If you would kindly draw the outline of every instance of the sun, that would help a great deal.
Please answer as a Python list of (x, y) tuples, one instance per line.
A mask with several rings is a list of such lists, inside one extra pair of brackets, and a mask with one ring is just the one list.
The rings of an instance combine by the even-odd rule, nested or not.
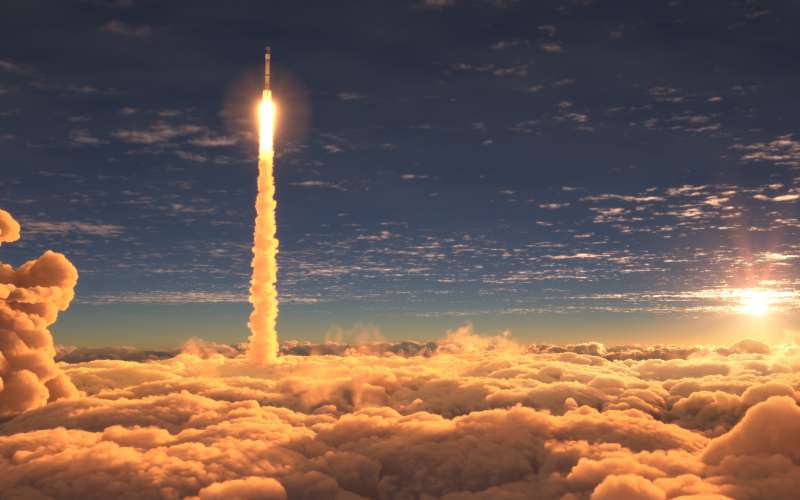
[(770, 306), (770, 298), (768, 293), (756, 290), (744, 290), (741, 295), (741, 302), (739, 308), (739, 313), (755, 316), (764, 316), (769, 312)]

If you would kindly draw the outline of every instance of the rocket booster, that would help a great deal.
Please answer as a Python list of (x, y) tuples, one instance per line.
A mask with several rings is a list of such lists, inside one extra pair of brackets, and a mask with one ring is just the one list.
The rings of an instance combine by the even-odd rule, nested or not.
[(264, 81), (264, 86), (263, 90), (266, 92), (271, 92), (270, 68), (271, 56), (271, 50), (269, 46), (265, 49), (265, 58)]

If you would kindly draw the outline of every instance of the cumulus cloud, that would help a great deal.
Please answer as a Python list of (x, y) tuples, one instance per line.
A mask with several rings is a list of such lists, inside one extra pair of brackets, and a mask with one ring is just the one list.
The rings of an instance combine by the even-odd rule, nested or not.
[(254, 476), (243, 479), (235, 479), (219, 483), (215, 483), (202, 489), (199, 493), (199, 500), (227, 500), (231, 499), (244, 500), (282, 500), (286, 499), (286, 492), (282, 485), (274, 479)]
[[(78, 277), (77, 269), (61, 254), (47, 250), (40, 258), (25, 263), (16, 270), (9, 264), (0, 263), (0, 419), (9, 417), (59, 399), (78, 396), (77, 390), (55, 363), (53, 340), (48, 328), (56, 321), (59, 312), (67, 309), (74, 296), (74, 290)], [(11, 242), (19, 238), (20, 226), (8, 212), (0, 210), (0, 242)]]
[(0, 244), (17, 241), (20, 237), (20, 224), (6, 211), (0, 209)]
[(800, 408), (793, 397), (783, 396), (776, 396), (759, 405), (754, 406), (731, 431), (712, 441), (703, 453), (703, 461), (712, 464), (719, 464), (734, 457), (760, 455), (772, 456), (779, 455), (786, 457), (796, 464), (800, 464)]
[(664, 491), (658, 487), (651, 481), (641, 476), (633, 474), (625, 474), (621, 475), (609, 475), (601, 482), (593, 492), (591, 496), (591, 500), (615, 500), (624, 498), (634, 500), (665, 500), (667, 497)]

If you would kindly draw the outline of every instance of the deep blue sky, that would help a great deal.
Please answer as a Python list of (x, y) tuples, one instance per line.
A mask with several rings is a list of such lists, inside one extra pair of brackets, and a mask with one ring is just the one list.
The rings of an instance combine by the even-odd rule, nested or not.
[[(0, 21), (0, 205), (23, 223), (23, 242), (1, 248), (2, 261), (18, 264), (50, 248), (66, 253), (82, 274), (75, 303), (54, 328), (58, 343), (172, 345), (192, 336), (233, 342), (246, 338), (247, 293), (256, 168), (253, 119), (264, 45), (272, 45), (275, 92), (280, 114), (277, 147), (281, 337), (309, 339), (380, 331), (386, 337), (430, 338), (469, 320), (481, 331), (511, 330), (519, 338), (554, 341), (655, 339), (705, 341), (742, 334), (742, 324), (768, 335), (789, 333), (796, 324), (800, 145), (796, 117), (800, 108), (800, 37), (795, 32), (800, 6), (791, 1), (544, 1), (482, 0), (209, 2), (205, 1), (5, 1)], [(737, 316), (730, 289), (763, 288), (777, 294), (772, 309), (781, 313), (755, 323)]]

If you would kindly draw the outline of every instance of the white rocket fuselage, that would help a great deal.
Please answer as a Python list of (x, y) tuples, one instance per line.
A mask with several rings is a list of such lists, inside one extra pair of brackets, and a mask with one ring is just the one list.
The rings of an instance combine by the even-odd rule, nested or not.
[(267, 92), (271, 91), (270, 70), (271, 55), (271, 51), (270, 47), (266, 47), (265, 54), (265, 59), (264, 82), (264, 86), (263, 91)]

